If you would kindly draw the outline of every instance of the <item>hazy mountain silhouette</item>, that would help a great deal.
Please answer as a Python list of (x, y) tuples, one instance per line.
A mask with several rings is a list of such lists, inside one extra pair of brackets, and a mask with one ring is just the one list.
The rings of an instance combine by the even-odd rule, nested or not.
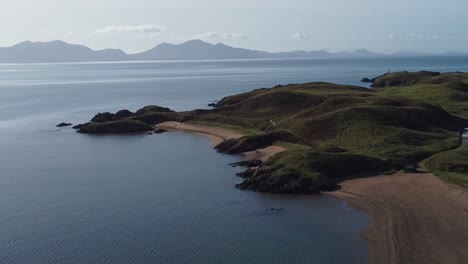
[(141, 60), (188, 60), (211, 59), (239, 59), (262, 58), (269, 58), (272, 54), (266, 52), (232, 47), (219, 43), (215, 45), (198, 40), (192, 40), (178, 45), (163, 43), (147, 51), (141, 53), (130, 55), (130, 59)]
[(25, 41), (11, 47), (0, 48), (0, 63), (30, 63), (53, 62), (81, 62), (104, 61), (135, 61), (158, 60), (204, 60), (237, 59), (288, 58), (351, 58), (374, 57), (401, 56), (467, 56), (468, 54), (456, 52), (436, 54), (431, 54), (412, 52), (402, 52), (391, 54), (383, 54), (371, 52), (364, 49), (360, 49), (349, 52), (344, 52), (332, 53), (324, 50), (316, 51), (302, 51), (280, 52), (276, 53), (232, 47), (220, 43), (216, 44), (212, 44), (199, 40), (193, 40), (179, 44), (175, 44), (163, 43), (147, 51), (135, 54), (128, 54), (119, 49), (93, 50), (85, 46), (70, 44), (59, 40), (48, 42), (35, 42)]
[(87, 47), (80, 45), (69, 44), (59, 40), (56, 41), (48, 42), (35, 42), (25, 41), (11, 47), (4, 48), (0, 48), (0, 62), (14, 63), (17, 62), (29, 62), (33, 63), (48, 62), (75, 62), (98, 61), (109, 61), (126, 60), (128, 56), (123, 50), (109, 49), (95, 51)]

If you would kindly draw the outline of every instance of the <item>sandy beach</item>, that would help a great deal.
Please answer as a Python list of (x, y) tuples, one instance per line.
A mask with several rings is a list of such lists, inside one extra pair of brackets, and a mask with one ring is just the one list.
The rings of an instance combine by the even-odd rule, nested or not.
[(364, 235), (369, 240), (371, 259), (371, 263), (387, 264), (406, 263), (410, 264), (447, 263), (467, 263), (468, 257), (468, 197), (465, 189), (444, 182), (430, 173), (401, 173), (393, 175), (370, 177), (346, 181), (341, 184), (342, 190), (330, 194), (347, 200), (353, 207), (367, 211), (371, 217), (371, 223)]
[[(200, 135), (205, 136), (211, 139), (213, 147), (227, 140), (238, 138), (246, 135), (239, 132), (231, 130), (218, 127), (210, 126), (197, 125), (193, 124), (188, 124), (177, 122), (169, 121), (171, 122), (165, 122), (157, 125), (156, 128), (165, 129), (171, 131), (179, 131), (192, 133)], [(246, 160), (256, 160), (254, 159), (265, 161), (276, 154), (286, 150), (285, 148), (278, 146), (272, 146), (266, 148), (244, 153), (243, 154)]]

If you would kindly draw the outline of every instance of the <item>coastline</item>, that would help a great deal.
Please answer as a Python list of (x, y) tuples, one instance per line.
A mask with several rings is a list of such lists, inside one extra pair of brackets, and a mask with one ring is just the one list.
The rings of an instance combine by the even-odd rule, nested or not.
[[(369, 246), (370, 263), (388, 264), (401, 263), (463, 263), (468, 257), (468, 215), (468, 196), (462, 188), (445, 182), (430, 173), (408, 173), (400, 172), (395, 174), (353, 179), (342, 182), (340, 191), (330, 192), (325, 194), (340, 198), (348, 202), (353, 208), (366, 211), (370, 215), (371, 221), (363, 235)], [(164, 122), (155, 127), (173, 131), (178, 131), (192, 133), (208, 137), (214, 146), (226, 140), (242, 137), (242, 133), (223, 128), (174, 122)], [(243, 154), (246, 160), (260, 159), (265, 161), (272, 156), (287, 149), (282, 147), (272, 146), (265, 149), (261, 149)]]
[(401, 172), (396, 174), (354, 179), (345, 181), (340, 184), (341, 190), (327, 194), (346, 200), (352, 207), (368, 212), (371, 217), (371, 222), (363, 235), (368, 240), (371, 263), (387, 264), (400, 263), (464, 263), (468, 257), (468, 200), (468, 196), (463, 188), (447, 183), (429, 173), (405, 173)]
[[(218, 127), (212, 126), (208, 126), (189, 124), (182, 123), (180, 122), (170, 121), (168, 122), (164, 122), (155, 126), (155, 128), (164, 129), (169, 131), (178, 132), (186, 132), (195, 134), (207, 137), (211, 140), (213, 147), (227, 140), (239, 138), (245, 136), (245, 134), (235, 131)], [(271, 146), (266, 148), (248, 152), (243, 153), (245, 160), (260, 160), (264, 162), (273, 156), (287, 149), (279, 146)]]
[[(369, 244), (370, 263), (388, 264), (401, 263), (416, 264), (421, 263), (463, 263), (468, 257), (468, 215), (468, 195), (463, 188), (447, 183), (430, 173), (408, 173), (400, 172), (396, 174), (353, 179), (342, 182), (339, 191), (324, 193), (347, 201), (353, 208), (366, 211), (371, 216), (371, 221), (363, 235)], [(226, 140), (242, 137), (242, 133), (223, 128), (174, 122), (166, 122), (155, 126), (170, 131), (176, 131), (192, 133), (208, 137), (214, 146)], [(260, 159), (264, 162), (270, 157), (287, 149), (276, 146), (272, 146), (267, 148), (254, 151), (243, 154), (246, 160)]]

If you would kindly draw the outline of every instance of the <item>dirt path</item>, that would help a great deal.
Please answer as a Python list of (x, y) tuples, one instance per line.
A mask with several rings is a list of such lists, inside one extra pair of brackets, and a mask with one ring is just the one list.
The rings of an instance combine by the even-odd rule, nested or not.
[(355, 179), (341, 183), (342, 190), (330, 194), (348, 200), (352, 206), (365, 210), (371, 215), (371, 223), (364, 235), (370, 241), (370, 251), (372, 263), (386, 264), (395, 263), (421, 264), (438, 263), (468, 263), (468, 198), (466, 190), (450, 185), (429, 173), (399, 173), (394, 175)]

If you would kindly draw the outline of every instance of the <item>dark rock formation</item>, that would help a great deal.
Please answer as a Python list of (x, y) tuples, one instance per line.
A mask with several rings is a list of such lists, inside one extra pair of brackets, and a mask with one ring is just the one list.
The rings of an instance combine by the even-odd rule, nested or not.
[(320, 192), (320, 188), (318, 184), (318, 181), (312, 178), (302, 177), (296, 174), (284, 175), (278, 176), (278, 172), (269, 167), (260, 167), (259, 169), (253, 170), (249, 170), (243, 174), (245, 181), (235, 186), (242, 190), (250, 190), (259, 192), (293, 194), (315, 194)]
[(271, 146), (275, 142), (279, 141), (295, 143), (299, 141), (296, 137), (289, 132), (280, 130), (258, 135), (242, 137), (243, 138), (228, 140), (222, 143), (215, 147), (219, 152), (230, 154), (234, 154), (246, 152), (264, 148)]
[(79, 129), (83, 127), (83, 126), (87, 124), (79, 124), (72, 127), (74, 129)]
[(93, 122), (82, 125), (78, 132), (80, 133), (99, 134), (118, 134), (133, 133), (153, 131), (153, 127), (142, 122), (134, 120), (119, 120), (121, 121), (116, 121), (101, 123), (95, 123)]
[(115, 115), (111, 113), (107, 112), (103, 113), (99, 113), (94, 116), (91, 120), (93, 122), (101, 123), (113, 121)]
[(161, 134), (167, 132), (167, 130), (163, 129), (157, 129), (152, 132), (155, 134)]
[(55, 126), (57, 127), (63, 127), (72, 126), (72, 124), (71, 123), (67, 123), (63, 122), (57, 125)]
[(167, 114), (169, 113), (149, 113), (147, 114), (139, 115), (132, 117), (132, 120), (137, 120), (147, 124), (154, 125), (164, 122), (169, 121), (174, 121), (175, 118), (169, 115)]
[(132, 115), (133, 117), (133, 113), (130, 111), (126, 109), (124, 109), (119, 111), (114, 115), (113, 120), (120, 120), (131, 117)]
[(146, 106), (136, 111), (135, 115), (137, 116), (152, 113), (166, 113), (175, 112), (171, 110), (171, 109), (154, 105), (148, 105), (150, 106)]
[(234, 167), (247, 167), (249, 168), (253, 167), (257, 167), (263, 164), (261, 160), (245, 160), (243, 161), (233, 163), (229, 164)]
[(368, 78), (363, 78), (361, 81), (361, 82), (366, 83), (371, 83), (374, 81)]

